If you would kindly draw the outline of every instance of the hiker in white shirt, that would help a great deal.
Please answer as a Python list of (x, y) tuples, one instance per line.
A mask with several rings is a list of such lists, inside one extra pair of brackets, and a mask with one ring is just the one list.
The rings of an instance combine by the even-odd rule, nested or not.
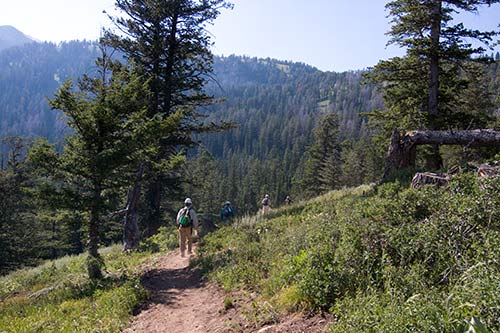
[(198, 219), (195, 211), (192, 207), (192, 201), (190, 198), (186, 198), (184, 202), (184, 208), (180, 209), (177, 215), (176, 221), (178, 228), (179, 232), (179, 236), (180, 250), (181, 257), (185, 257), (186, 246), (187, 242), (187, 251), (188, 255), (192, 255), (192, 244), (193, 228), (197, 234), (198, 226)]

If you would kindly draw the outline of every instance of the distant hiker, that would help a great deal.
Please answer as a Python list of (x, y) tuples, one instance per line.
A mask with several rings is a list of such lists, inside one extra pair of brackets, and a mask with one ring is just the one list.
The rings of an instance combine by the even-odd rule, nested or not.
[(184, 202), (185, 206), (181, 209), (179, 211), (177, 215), (176, 221), (178, 228), (179, 233), (180, 253), (183, 258), (185, 256), (186, 244), (187, 242), (187, 251), (188, 255), (192, 255), (192, 238), (193, 228), (197, 232), (198, 224), (198, 219), (195, 211), (192, 207), (192, 201), (190, 198), (186, 198)]
[(268, 194), (267, 193), (261, 203), (262, 205), (262, 214), (264, 215), (268, 213), (270, 211), (271, 207), (271, 203)]
[(228, 201), (226, 201), (220, 212), (220, 217), (222, 222), (229, 222), (234, 216), (234, 210), (231, 205), (232, 204)]
[(291, 196), (286, 196), (285, 200), (284, 201), (286, 205), (290, 205), (294, 202), (293, 201), (290, 197)]

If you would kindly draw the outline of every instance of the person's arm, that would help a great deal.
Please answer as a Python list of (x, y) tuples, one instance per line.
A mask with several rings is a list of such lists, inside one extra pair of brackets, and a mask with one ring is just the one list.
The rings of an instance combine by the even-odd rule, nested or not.
[(190, 213), (193, 223), (193, 227), (196, 229), (198, 229), (199, 223), (197, 215), (194, 209), (192, 209), (191, 208)]

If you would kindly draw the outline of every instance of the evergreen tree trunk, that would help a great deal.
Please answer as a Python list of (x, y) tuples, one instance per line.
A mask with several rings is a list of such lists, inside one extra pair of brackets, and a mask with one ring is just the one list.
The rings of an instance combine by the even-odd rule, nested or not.
[[(439, 108), (438, 110), (439, 101), (438, 97), (439, 91), (439, 56), (441, 28), (442, 2), (441, 0), (433, 0), (432, 5), (433, 5), (431, 22), (431, 44), (429, 56), (430, 58), (430, 81), (428, 101), (428, 111), (430, 118), (429, 129), (433, 130), (437, 129), (435, 122), (439, 114)], [(439, 152), (439, 145), (435, 144), (430, 146), (426, 160), (427, 169), (434, 171), (440, 169), (442, 165), (442, 159)]]
[(51, 259), (54, 260), (57, 258), (57, 251), (55, 243), (56, 243), (56, 224), (55, 220), (52, 221), (52, 225), (51, 244), (52, 242), (51, 249)]
[(101, 265), (101, 259), (98, 252), (99, 236), (99, 213), (101, 198), (101, 188), (100, 184), (95, 184), (94, 188), (94, 192), (92, 206), (90, 212), (89, 239), (88, 252), (89, 256), (87, 260), (87, 266), (89, 278), (93, 280), (102, 278)]
[[(428, 112), (431, 117), (431, 121), (439, 114), (438, 105), (439, 79), (439, 52), (440, 46), (441, 24), (441, 6), (442, 8), (441, 0), (433, 0), (431, 31), (431, 43), (429, 55), (430, 67), (430, 81), (428, 101)], [(433, 124), (430, 124), (431, 130), (434, 129)]]
[(172, 95), (173, 91), (172, 86), (174, 83), (173, 77), (175, 60), (178, 49), (176, 37), (178, 27), (179, 11), (179, 3), (177, 3), (172, 17), (171, 30), (169, 38), (169, 48), (166, 61), (165, 74), (165, 103), (164, 107), (167, 113), (171, 113), (172, 101)]
[(162, 190), (161, 175), (158, 175), (154, 181), (148, 186), (147, 199), (149, 207), (148, 214), (147, 228), (145, 237), (149, 237), (157, 233), (160, 226), (162, 222), (161, 219), (161, 208)]
[(124, 250), (134, 250), (138, 248), (140, 236), (139, 232), (138, 221), (138, 206), (140, 199), (141, 193), (142, 181), (144, 170), (144, 164), (141, 164), (138, 169), (136, 175), (136, 180), (133, 188), (129, 190), (126, 208), (126, 214), (124, 219), (123, 240), (123, 246)]

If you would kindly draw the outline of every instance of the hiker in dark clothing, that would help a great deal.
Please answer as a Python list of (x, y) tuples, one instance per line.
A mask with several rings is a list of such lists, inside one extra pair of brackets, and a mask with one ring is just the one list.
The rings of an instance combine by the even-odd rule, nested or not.
[(234, 210), (232, 207), (230, 202), (228, 201), (226, 201), (224, 205), (220, 211), (220, 217), (222, 222), (229, 222), (234, 216)]
[(286, 196), (285, 201), (284, 199), (285, 205), (290, 205), (294, 202), (293, 201), (289, 196)]
[(268, 213), (271, 209), (271, 203), (268, 194), (267, 193), (261, 203), (262, 205), (262, 215), (264, 215)]

